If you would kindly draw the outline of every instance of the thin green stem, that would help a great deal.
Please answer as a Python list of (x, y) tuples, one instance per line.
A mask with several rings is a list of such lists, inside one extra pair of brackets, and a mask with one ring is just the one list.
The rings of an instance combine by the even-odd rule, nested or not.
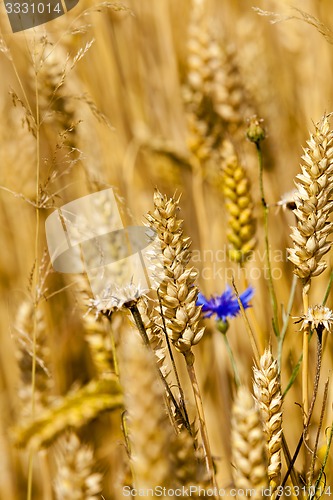
[(331, 271), (331, 272), (327, 288), (325, 292), (324, 299), (323, 297), (322, 305), (325, 306), (329, 296), (333, 282), (333, 271)]
[(328, 379), (325, 384), (324, 390), (324, 394), (319, 422), (318, 429), (317, 427), (315, 442), (312, 453), (313, 453), (311, 463), (308, 484), (309, 490), (311, 487), (314, 475), (315, 465), (317, 457), (317, 453), (320, 436), (324, 417), (327, 402), (329, 382)]
[(278, 355), (277, 357), (279, 372), (281, 371), (281, 366), (282, 354), (283, 344), (287, 330), (290, 316), (295, 296), (296, 288), (297, 283), (298, 279), (296, 275), (293, 275), (293, 278), (287, 308), (283, 320), (283, 324), (280, 333), (278, 343)]
[(235, 293), (240, 309), (243, 318), (245, 323), (246, 329), (248, 333), (255, 360), (255, 361), (258, 367), (260, 364), (260, 355), (257, 343), (246, 313), (240, 298), (237, 288), (235, 284), (234, 277), (232, 277), (232, 283)]
[(237, 388), (239, 388), (241, 384), (240, 378), (235, 359), (229, 342), (226, 334), (222, 334), (226, 347), (229, 357), (230, 361), (233, 371), (235, 384)]
[(268, 206), (266, 202), (265, 195), (263, 177), (263, 160), (261, 147), (260, 142), (261, 141), (255, 142), (258, 156), (259, 170), (259, 182), (264, 221), (265, 241), (265, 250), (266, 264), (268, 271), (268, 283), (270, 298), (272, 306), (273, 312), (273, 327), (276, 337), (279, 337), (278, 310), (277, 301), (273, 282), (271, 262), (270, 255), (269, 232), (268, 227), (268, 215), (269, 211)]
[[(328, 439), (325, 455), (321, 469), (316, 482), (315, 485), (315, 491), (316, 493), (318, 489), (327, 463), (327, 461), (329, 457), (330, 448), (333, 440), (333, 421), (332, 423)], [(315, 494), (313, 495), (312, 495), (310, 499), (315, 498)]]
[(120, 374), (119, 369), (119, 367), (117, 355), (115, 341), (111, 323), (111, 315), (107, 315), (108, 321), (109, 319), (110, 330), (111, 344), (111, 348), (114, 366), (115, 373), (118, 379), (119, 379)]

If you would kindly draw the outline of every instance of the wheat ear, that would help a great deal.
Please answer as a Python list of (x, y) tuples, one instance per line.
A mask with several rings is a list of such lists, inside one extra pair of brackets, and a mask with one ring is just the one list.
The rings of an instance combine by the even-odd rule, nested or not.
[(55, 483), (56, 500), (97, 500), (101, 498), (100, 496), (102, 489), (102, 474), (93, 471), (94, 467), (94, 453), (92, 448), (86, 445), (82, 445), (76, 434), (70, 433), (61, 439), (57, 444), (56, 452), (57, 472)]
[(250, 182), (247, 174), (244, 168), (238, 160), (234, 147), (230, 141), (224, 141), (222, 150), (223, 164), (222, 176), (223, 178), (223, 190), (226, 200), (226, 208), (229, 216), (227, 236), (229, 243), (229, 256), (231, 260), (238, 262), (244, 262), (252, 253), (256, 245), (255, 230), (255, 223), (252, 198), (250, 192)]
[(264, 428), (264, 432), (266, 437), (266, 445), (268, 460), (268, 473), (269, 483), (271, 490), (271, 499), (275, 498), (274, 494), (281, 481), (281, 460), (282, 438), (282, 398), (279, 373), (277, 361), (273, 357), (271, 352), (268, 348), (261, 357), (259, 368), (254, 367), (254, 380), (253, 387), (254, 393), (260, 413)]
[(253, 397), (245, 387), (240, 387), (233, 407), (232, 416), (232, 431), (231, 435), (232, 443), (232, 455), (234, 467), (234, 481), (237, 489), (245, 489), (252, 490), (251, 498), (257, 500), (262, 498), (262, 488), (267, 487), (267, 472), (265, 452), (265, 440), (259, 413), (254, 403)]

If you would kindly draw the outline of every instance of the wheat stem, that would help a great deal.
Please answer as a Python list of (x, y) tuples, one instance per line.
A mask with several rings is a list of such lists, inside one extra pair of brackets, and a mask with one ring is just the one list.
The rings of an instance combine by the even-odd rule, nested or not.
[[(141, 336), (146, 347), (151, 351), (152, 350), (146, 330), (139, 310), (136, 304), (128, 306), (128, 307), (132, 314), (134, 320)], [(182, 419), (183, 423), (189, 432), (191, 432), (188, 423), (175, 398), (167, 382), (160, 369), (157, 366), (158, 373), (164, 387), (174, 406), (176, 411)]]
[[(36, 128), (36, 219), (35, 242), (35, 264), (33, 285), (34, 299), (33, 335), (32, 375), (32, 418), (34, 418), (35, 410), (35, 398), (36, 376), (36, 347), (37, 325), (37, 312), (39, 296), (38, 291), (39, 272), (38, 257), (39, 233), (40, 218), (39, 207), (39, 195), (40, 173), (40, 124), (39, 103), (38, 80), (37, 70), (35, 64), (35, 88), (36, 110), (36, 118), (35, 122)], [(32, 450), (29, 455), (28, 475), (27, 494), (27, 500), (32, 500), (32, 487), (33, 465), (34, 453)]]
[(162, 320), (163, 326), (163, 332), (165, 337), (168, 350), (176, 380), (177, 386), (179, 391), (180, 401), (181, 407), (182, 407), (187, 424), (187, 428), (192, 436), (192, 432), (185, 401), (184, 392), (181, 385), (180, 380), (178, 373), (171, 346), (171, 343), (167, 333), (165, 318), (163, 314), (163, 309), (160, 294), (158, 289), (157, 292)]
[(279, 372), (281, 371), (282, 354), (283, 344), (287, 330), (290, 316), (292, 307), (294, 302), (295, 295), (297, 282), (297, 276), (294, 274), (291, 287), (290, 292), (287, 308), (284, 315), (283, 322), (278, 342), (278, 353), (277, 357)]
[(111, 347), (113, 360), (114, 366), (114, 371), (118, 379), (119, 379), (119, 368), (118, 359), (117, 355), (115, 342), (114, 335), (111, 324), (111, 315), (109, 315), (107, 316), (109, 323), (110, 329)]
[[(194, 365), (187, 362), (186, 364), (188, 373), (191, 383), (196, 406), (199, 419), (200, 432), (202, 440), (206, 464), (207, 469), (211, 480), (213, 485), (216, 492), (218, 491), (216, 480), (214, 466), (210, 446), (207, 430), (203, 406), (201, 395), (194, 367)], [(213, 498), (217, 498), (215, 494)]]
[[(309, 330), (307, 326), (303, 333), (303, 351), (302, 374), (302, 391), (303, 411), (303, 415), (304, 423), (307, 421), (309, 408), (308, 384), (309, 362)], [(309, 285), (304, 285), (302, 294), (303, 302), (303, 314), (306, 315), (308, 310), (309, 304)]]

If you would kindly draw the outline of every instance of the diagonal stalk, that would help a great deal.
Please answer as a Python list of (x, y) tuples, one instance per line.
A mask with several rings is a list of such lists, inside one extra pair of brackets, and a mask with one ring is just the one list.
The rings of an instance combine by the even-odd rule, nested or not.
[(183, 390), (180, 381), (178, 373), (173, 354), (169, 337), (167, 333), (165, 319), (163, 312), (161, 300), (158, 289), (157, 292), (162, 320), (163, 326), (163, 330), (165, 337), (167, 346), (171, 361), (177, 384), (179, 392), (180, 399), (180, 403), (184, 413), (184, 415), (188, 425), (188, 429), (192, 436), (192, 431), (185, 402), (185, 398)]
[[(136, 303), (127, 305), (128, 308), (132, 314), (134, 320), (136, 325), (145, 345), (148, 349), (152, 351), (148, 336), (140, 313)], [(188, 424), (185, 416), (182, 410), (176, 400), (167, 382), (160, 369), (157, 366), (157, 370), (162, 383), (168, 395), (174, 406), (176, 411), (179, 415), (184, 425), (191, 435), (191, 430)]]
[[(188, 373), (191, 383), (199, 420), (200, 432), (204, 451), (207, 470), (209, 474), (212, 484), (214, 488), (214, 492), (218, 495), (218, 489), (216, 481), (214, 466), (210, 446), (205, 419), (205, 418), (202, 400), (200, 391), (194, 367), (194, 365), (186, 362)], [(214, 497), (217, 498), (215, 494)]]

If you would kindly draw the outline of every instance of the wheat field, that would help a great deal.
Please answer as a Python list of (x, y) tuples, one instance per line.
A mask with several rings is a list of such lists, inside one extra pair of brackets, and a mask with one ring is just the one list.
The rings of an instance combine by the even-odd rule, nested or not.
[[(6, 500), (119, 500), (125, 497), (183, 497), (298, 499), (330, 498), (333, 493), (333, 398), (332, 377), (333, 357), (332, 244), (333, 220), (333, 14), (329, 0), (266, 1), (260, 0), (128, 0), (113, 2), (80, 0), (76, 7), (50, 23), (12, 34), (3, 2), (0, 6), (0, 213), (1, 235), (0, 270), (0, 498)], [(138, 266), (125, 253), (119, 231), (110, 240), (110, 262), (119, 261), (120, 285), (108, 278), (108, 265), (97, 293), (94, 282), (101, 275), (88, 269), (80, 241), (79, 268), (58, 269), (50, 251), (46, 220), (67, 204), (92, 194), (97, 212), (88, 213), (93, 237), (112, 232), (114, 213), (108, 204), (111, 198), (121, 227), (148, 227), (155, 238), (159, 263), (144, 271), (160, 277), (154, 286), (144, 287), (137, 276)], [(69, 221), (59, 216), (62, 229)]]

